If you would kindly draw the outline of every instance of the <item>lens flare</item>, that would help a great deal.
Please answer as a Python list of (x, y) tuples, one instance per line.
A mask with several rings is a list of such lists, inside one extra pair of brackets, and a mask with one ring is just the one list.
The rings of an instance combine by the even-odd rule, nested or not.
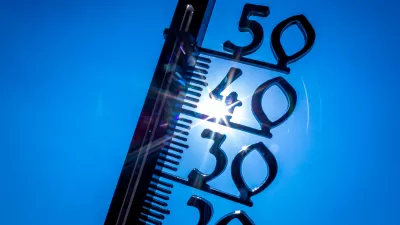
[(217, 121), (224, 118), (228, 115), (232, 115), (228, 112), (229, 107), (225, 105), (223, 101), (219, 101), (215, 99), (209, 99), (198, 105), (198, 108), (207, 115), (211, 117), (212, 118), (216, 118)]

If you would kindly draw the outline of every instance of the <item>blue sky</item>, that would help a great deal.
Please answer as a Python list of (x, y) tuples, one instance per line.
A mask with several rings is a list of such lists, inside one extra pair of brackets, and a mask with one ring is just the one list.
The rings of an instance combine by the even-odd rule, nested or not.
[[(103, 222), (163, 43), (162, 30), (169, 25), (176, 3), (171, 0), (135, 1), (0, 1), (0, 141), (1, 147), (0, 224), (9, 225), (26, 224), (39, 225), (70, 224), (95, 225)], [(291, 224), (341, 224), (390, 225), (399, 223), (397, 216), (399, 196), (398, 153), (397, 84), (399, 80), (395, 61), (399, 47), (397, 41), (399, 37), (397, 7), (396, 1), (383, 0), (379, 1), (253, 0), (247, 2), (270, 6), (271, 13), (268, 18), (259, 20), (265, 30), (264, 46), (252, 57), (273, 61), (268, 45), (270, 31), (277, 23), (291, 16), (302, 13), (309, 19), (317, 34), (316, 43), (308, 56), (289, 67), (293, 70), (290, 78), (296, 83), (301, 76), (307, 86), (310, 106), (310, 133), (305, 139), (297, 140), (302, 146), (296, 156), (301, 158), (295, 165), (289, 179), (281, 184), (282, 188), (275, 197), (282, 197), (282, 204), (266, 207), (266, 215), (270, 210), (274, 215), (271, 219), (259, 219), (272, 225)], [(204, 43), (205, 47), (222, 50), (220, 44), (229, 39), (238, 44), (246, 44), (251, 38), (237, 31), (237, 25), (244, 1), (218, 0)], [(283, 36), (294, 47), (299, 39)]]

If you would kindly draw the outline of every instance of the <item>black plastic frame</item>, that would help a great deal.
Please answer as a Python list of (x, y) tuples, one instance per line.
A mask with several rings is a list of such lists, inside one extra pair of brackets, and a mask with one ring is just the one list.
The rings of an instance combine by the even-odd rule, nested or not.
[[(157, 161), (159, 157), (164, 143), (168, 141), (168, 127), (160, 126), (163, 122), (169, 121), (173, 114), (171, 107), (164, 107), (165, 103), (165, 93), (178, 94), (173, 92), (169, 92), (171, 86), (171, 82), (165, 82), (171, 80), (177, 68), (165, 68), (165, 65), (169, 64), (177, 38), (175, 35), (165, 35), (166, 39), (146, 98), (132, 139), (131, 144), (114, 193), (104, 225), (113, 225), (139, 224), (139, 218), (150, 184), (152, 180), (153, 172), (157, 165)], [(195, 9), (188, 32), (194, 39), (197, 45), (201, 45), (215, 4), (215, 0), (179, 0), (170, 26), (169, 31), (178, 32), (188, 5), (190, 5)], [(178, 96), (169, 96), (173, 98)]]

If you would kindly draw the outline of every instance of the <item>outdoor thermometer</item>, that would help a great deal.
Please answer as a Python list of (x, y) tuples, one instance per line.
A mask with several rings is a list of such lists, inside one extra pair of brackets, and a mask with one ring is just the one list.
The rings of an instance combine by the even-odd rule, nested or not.
[[(244, 45), (226, 39), (219, 51), (209, 49), (202, 45), (216, 0), (179, 0), (170, 27), (164, 31), (165, 42), (120, 176), (105, 223), (109, 225), (167, 224), (207, 225), (205, 224), (226, 225), (231, 223), (247, 225), (258, 224), (255, 215), (261, 213), (252, 209), (269, 204), (266, 200), (261, 201), (259, 196), (268, 192), (279, 174), (280, 160), (268, 143), (276, 137), (285, 139), (285, 136), (276, 132), (280, 126), (284, 126), (296, 112), (298, 101), (298, 94), (292, 84), (287, 79), (290, 75), (290, 65), (305, 56), (311, 49), (315, 41), (315, 31), (305, 15), (288, 15), (286, 19), (275, 25), (270, 35), (264, 32), (263, 26), (253, 18), (269, 20), (271, 9), (266, 5), (244, 4), (238, 25), (239, 32), (251, 33), (252, 40)], [(281, 36), (289, 26), (296, 26), (305, 38), (303, 47), (292, 54), (286, 52), (281, 42)], [(255, 161), (250, 162), (251, 173), (244, 173), (246, 158), (256, 152), (268, 171), (263, 174), (263, 179), (256, 184), (250, 179), (259, 173), (258, 165)], [(264, 102), (271, 90), (278, 90), (285, 97), (280, 99), (286, 106), (279, 115), (275, 113), (274, 108)], [(270, 48), (276, 60), (272, 63), (252, 58), (252, 54), (265, 44), (270, 44)]]

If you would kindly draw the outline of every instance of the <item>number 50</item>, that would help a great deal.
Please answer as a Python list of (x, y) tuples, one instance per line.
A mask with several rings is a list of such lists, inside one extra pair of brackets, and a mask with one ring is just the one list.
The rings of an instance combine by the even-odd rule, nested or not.
[[(296, 15), (285, 20), (278, 24), (273, 30), (271, 36), (271, 43), (270, 43), (273, 54), (278, 62), (277, 66), (286, 69), (288, 64), (292, 63), (300, 59), (310, 51), (315, 41), (315, 31), (310, 23), (304, 15)], [(253, 40), (249, 45), (241, 47), (234, 44), (230, 41), (226, 41), (223, 45), (224, 50), (228, 52), (233, 53), (235, 58), (239, 58), (256, 52), (261, 46), (264, 38), (264, 32), (262, 26), (256, 21), (248, 19), (251, 16), (267, 17), (270, 12), (269, 8), (270, 7), (250, 4), (245, 4), (239, 23), (239, 32), (248, 32), (253, 36)], [(301, 31), (305, 40), (305, 43), (302, 49), (295, 53), (289, 56), (287, 55), (282, 46), (281, 40), (281, 36), (286, 29), (292, 25), (296, 25)]]

